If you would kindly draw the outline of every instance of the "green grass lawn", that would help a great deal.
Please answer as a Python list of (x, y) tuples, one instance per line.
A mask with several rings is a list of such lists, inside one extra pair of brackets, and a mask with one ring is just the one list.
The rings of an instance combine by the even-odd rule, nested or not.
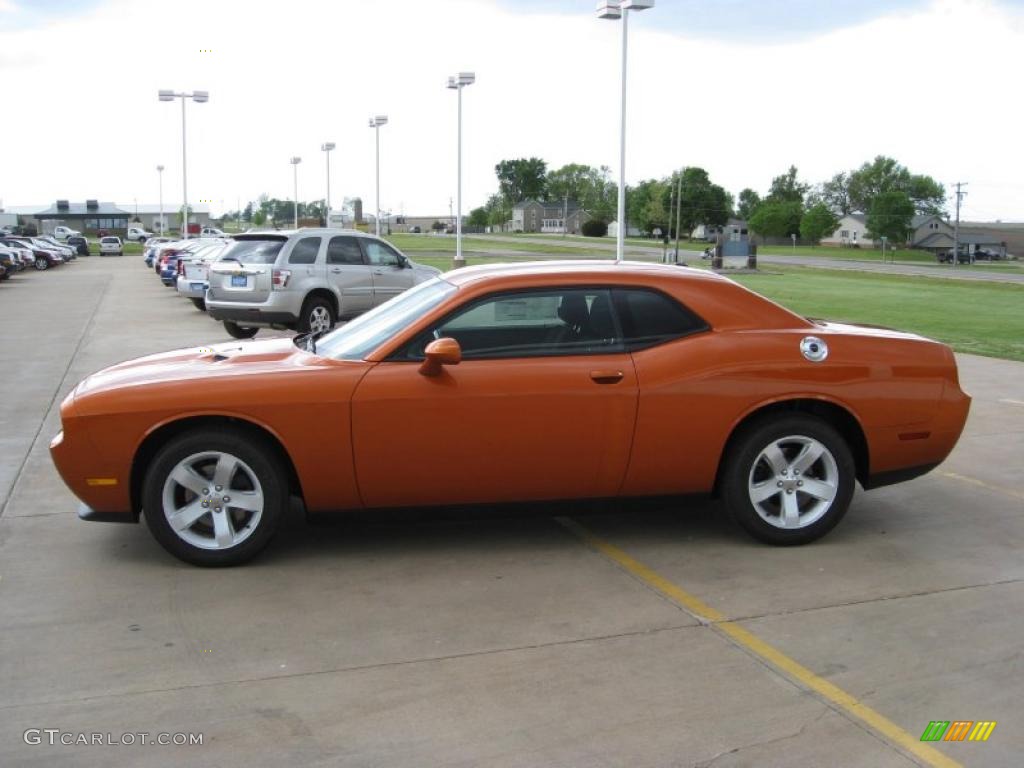
[(737, 275), (735, 280), (802, 315), (840, 321), (870, 323), (918, 333), (948, 343), (958, 351), (1024, 361), (1024, 286), (1012, 283), (996, 283), (868, 274), (797, 268), (787, 268), (780, 274)]
[[(528, 242), (517, 242), (510, 240), (495, 240), (479, 236), (463, 238), (463, 251), (469, 253), (478, 253), (490, 251), (513, 251), (525, 254), (539, 254), (572, 258), (608, 258), (608, 251), (596, 249), (592, 251), (575, 247), (560, 247), (554, 241), (551, 245)], [(384, 237), (402, 251), (411, 254), (422, 252), (435, 253), (442, 252), (455, 254), (457, 240), (452, 236), (401, 234), (397, 233)]]

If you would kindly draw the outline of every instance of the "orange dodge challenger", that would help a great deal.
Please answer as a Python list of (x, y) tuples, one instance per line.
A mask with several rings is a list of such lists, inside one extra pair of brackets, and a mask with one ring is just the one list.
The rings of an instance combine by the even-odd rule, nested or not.
[(197, 565), (231, 565), (250, 559), (272, 539), (291, 497), (299, 497), (309, 513), (369, 508), (714, 493), (749, 534), (771, 544), (800, 544), (819, 538), (837, 524), (849, 506), (857, 480), (867, 489), (912, 478), (935, 468), (953, 448), (964, 426), (971, 400), (959, 387), (955, 358), (947, 346), (912, 334), (805, 319), (723, 277), (679, 266), (589, 261), (470, 267), (427, 281), (325, 336), (241, 342), (162, 353), (115, 365), (84, 379), (61, 404), (62, 431), (50, 444), (54, 462), (67, 485), (82, 501), (78, 516), (86, 520), (137, 522), (141, 512), (157, 540), (173, 555)]

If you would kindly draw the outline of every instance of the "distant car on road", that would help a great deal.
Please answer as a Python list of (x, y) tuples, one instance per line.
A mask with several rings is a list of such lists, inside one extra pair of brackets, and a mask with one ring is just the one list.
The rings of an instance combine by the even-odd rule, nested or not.
[(375, 237), (351, 230), (310, 228), (297, 230), (255, 232), (236, 235), (233, 244), (210, 267), (206, 300), (207, 310), (212, 317), (223, 322), (226, 331), (235, 338), (251, 338), (260, 327), (277, 326), (318, 333), (330, 330), (339, 318), (353, 318), (441, 272), (433, 267), (416, 264), (389, 244)]
[(100, 256), (111, 255), (115, 255), (119, 256), (123, 255), (123, 244), (120, 238), (116, 236), (108, 236), (100, 239)]
[(224, 238), (228, 236), (222, 231), (213, 227), (204, 227), (200, 232), (200, 238)]
[(129, 241), (143, 243), (149, 238), (153, 237), (153, 233), (145, 230), (139, 227), (129, 227), (126, 234), (126, 240)]

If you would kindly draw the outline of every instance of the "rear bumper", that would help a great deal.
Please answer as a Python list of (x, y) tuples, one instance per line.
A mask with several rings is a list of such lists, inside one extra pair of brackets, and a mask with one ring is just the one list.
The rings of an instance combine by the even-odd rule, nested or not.
[[(179, 294), (188, 298), (205, 299), (208, 282), (200, 280), (189, 280), (187, 277), (179, 276), (176, 283), (176, 288)], [(194, 289), (193, 286), (200, 286)]]
[(96, 522), (131, 523), (137, 523), (138, 519), (132, 512), (99, 512), (93, 509), (84, 503), (80, 503), (77, 512), (78, 518), (85, 521)]
[(298, 319), (296, 315), (289, 312), (279, 311), (268, 311), (255, 307), (214, 307), (207, 300), (207, 312), (214, 319), (220, 321), (231, 321), (243, 326), (290, 325), (296, 323)]

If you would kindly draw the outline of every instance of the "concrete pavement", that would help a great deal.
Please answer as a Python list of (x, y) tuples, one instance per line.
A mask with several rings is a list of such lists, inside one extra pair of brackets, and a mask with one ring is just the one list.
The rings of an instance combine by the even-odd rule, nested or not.
[[(225, 340), (222, 329), (158, 282), (137, 257), (93, 258), (42, 274), (23, 274), (0, 286), (0, 316), (9, 332), (0, 353), (0, 381), (23, 398), (0, 400), (3, 511), (0, 520), (0, 766), (221, 765), (905, 766), (927, 764), (737, 643), (573, 535), (541, 508), (475, 514), (365, 515), (314, 528), (294, 518), (263, 557), (245, 568), (210, 571), (183, 565), (156, 546), (145, 527), (81, 523), (46, 451), (59, 423), (55, 405), (82, 376), (113, 362), (162, 349)], [(931, 720), (995, 720), (999, 723), (988, 743), (938, 744), (939, 753), (965, 765), (1018, 766), (1024, 745), (1020, 636), (1024, 630), (1024, 480), (1024, 364), (960, 355), (962, 381), (975, 400), (965, 436), (948, 462), (927, 477), (858, 496), (841, 526), (815, 546), (781, 549), (757, 545), (704, 504), (679, 509), (639, 504), (573, 516), (585, 527), (917, 738)], [(92, 733), (203, 733), (202, 746), (69, 746), (24, 743), (29, 728)]]

